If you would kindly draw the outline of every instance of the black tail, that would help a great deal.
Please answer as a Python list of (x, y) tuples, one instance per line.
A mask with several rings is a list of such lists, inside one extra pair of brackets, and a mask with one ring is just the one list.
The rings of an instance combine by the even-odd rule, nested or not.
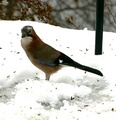
[(101, 71), (98, 70), (87, 66), (82, 65), (74, 61), (72, 61), (74, 62), (67, 65), (78, 68), (82, 70), (84, 70), (98, 75), (103, 76), (103, 73), (102, 75)]
[(58, 60), (62, 60), (64, 62), (60, 63), (62, 64), (74, 67), (79, 68), (79, 69), (87, 71), (98, 75), (103, 76), (103, 75), (99, 70), (86, 66), (80, 64), (76, 62), (66, 55), (62, 53), (59, 57)]

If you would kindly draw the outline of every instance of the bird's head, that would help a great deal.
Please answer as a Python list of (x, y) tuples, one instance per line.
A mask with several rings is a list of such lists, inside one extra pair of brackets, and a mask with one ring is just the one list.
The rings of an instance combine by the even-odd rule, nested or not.
[(21, 31), (22, 35), (22, 38), (27, 37), (33, 37), (34, 33), (33, 27), (31, 26), (24, 26)]
[(30, 46), (35, 46), (43, 44), (43, 43), (39, 37), (36, 33), (33, 27), (31, 26), (24, 26), (21, 30), (22, 35), (21, 44), (24, 49), (25, 49)]

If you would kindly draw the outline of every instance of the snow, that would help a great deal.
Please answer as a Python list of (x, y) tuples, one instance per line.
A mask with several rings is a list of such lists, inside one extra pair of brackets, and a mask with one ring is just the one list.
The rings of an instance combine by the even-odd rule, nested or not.
[[(90, 31), (86, 29), (82, 30), (72, 30), (49, 25), (41, 23), (26, 21), (0, 21), (0, 31), (1, 35), (0, 44), (0, 120), (94, 120), (116, 120), (116, 81), (115, 77), (116, 55), (116, 33), (104, 32), (103, 45), (103, 55), (94, 56), (95, 35), (95, 31)], [(63, 52), (69, 56), (76, 61), (82, 64), (93, 67), (102, 71), (105, 77), (100, 77), (96, 75), (80, 70), (70, 67), (65, 67), (53, 75), (51, 77), (50, 81), (46, 81), (45, 78), (44, 73), (32, 65), (21, 46), (20, 42), (21, 38), (21, 28), (26, 25), (32, 25), (36, 31), (43, 41), (49, 44), (55, 48)]]

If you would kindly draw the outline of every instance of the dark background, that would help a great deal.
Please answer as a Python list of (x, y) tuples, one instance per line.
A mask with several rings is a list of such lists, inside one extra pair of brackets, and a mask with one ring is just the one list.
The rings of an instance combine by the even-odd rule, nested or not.
[[(96, 10), (96, 0), (4, 0), (0, 1), (0, 19), (3, 20), (24, 20), (39, 21), (55, 25), (60, 25), (58, 26), (74, 29), (82, 29), (86, 28), (90, 30), (95, 30)], [(109, 0), (111, 1), (105, 0), (104, 9), (104, 31), (116, 32), (116, 0)]]

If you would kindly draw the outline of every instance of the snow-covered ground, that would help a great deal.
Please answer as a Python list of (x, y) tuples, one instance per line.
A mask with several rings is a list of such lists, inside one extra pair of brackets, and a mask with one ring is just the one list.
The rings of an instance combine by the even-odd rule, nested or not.
[[(88, 29), (80, 30), (74, 30), (66, 29), (45, 24), (33, 22), (15, 21), (0, 21), (0, 120), (104, 120), (116, 120), (116, 79), (115, 75), (116, 59), (116, 33), (112, 33), (104, 32), (103, 45), (103, 55), (95, 56), (94, 54), (95, 36), (95, 32), (86, 30)], [(44, 73), (32, 65), (28, 59), (20, 44), (21, 36), (21, 28), (25, 25), (32, 25), (41, 39), (55, 48), (63, 52), (69, 56), (76, 61), (85, 65), (93, 67), (102, 71), (105, 77), (100, 77), (96, 75), (83, 71), (70, 67), (66, 67), (61, 70), (55, 74), (51, 76), (50, 81), (46, 81), (45, 78)]]

